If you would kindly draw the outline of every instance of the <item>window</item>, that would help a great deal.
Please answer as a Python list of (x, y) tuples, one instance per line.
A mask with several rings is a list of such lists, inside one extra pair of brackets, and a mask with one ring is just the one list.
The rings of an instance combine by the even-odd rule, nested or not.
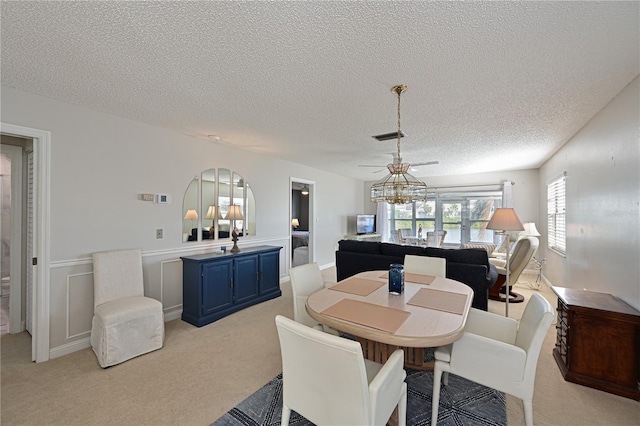
[(409, 229), (406, 234), (416, 236), (420, 225), (425, 236), (427, 231), (446, 230), (445, 244), (452, 246), (470, 242), (477, 243), (494, 243), (494, 233), (490, 230), (486, 230), (486, 226), (494, 210), (501, 206), (501, 191), (477, 191), (451, 192), (430, 193), (426, 202), (401, 205), (388, 205), (389, 230)]
[(548, 248), (562, 255), (566, 255), (566, 175), (564, 174), (550, 181), (547, 185), (547, 197), (548, 203), (547, 207), (548, 223)]

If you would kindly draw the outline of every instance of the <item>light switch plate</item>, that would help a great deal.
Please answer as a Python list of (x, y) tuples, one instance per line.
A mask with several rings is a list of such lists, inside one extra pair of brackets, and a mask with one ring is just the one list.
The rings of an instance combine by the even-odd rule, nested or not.
[(162, 239), (163, 237), (163, 229), (156, 229), (156, 239)]

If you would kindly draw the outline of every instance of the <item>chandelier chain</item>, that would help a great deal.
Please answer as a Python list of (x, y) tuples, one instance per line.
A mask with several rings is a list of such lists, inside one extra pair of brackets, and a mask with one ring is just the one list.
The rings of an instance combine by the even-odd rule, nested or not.
[(397, 90), (398, 103), (397, 108), (398, 122), (397, 143), (397, 160), (398, 164), (401, 163), (400, 151), (401, 131), (401, 103), (400, 101), (402, 90)]

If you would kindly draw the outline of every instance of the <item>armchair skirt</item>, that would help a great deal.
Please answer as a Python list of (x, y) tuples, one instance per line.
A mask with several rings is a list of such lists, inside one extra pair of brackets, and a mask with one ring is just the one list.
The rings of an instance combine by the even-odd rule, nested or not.
[(164, 338), (164, 322), (162, 304), (157, 300), (141, 296), (133, 296), (107, 302), (96, 306), (92, 323), (91, 344), (100, 364), (103, 368), (117, 364), (134, 357), (153, 351), (162, 347)]

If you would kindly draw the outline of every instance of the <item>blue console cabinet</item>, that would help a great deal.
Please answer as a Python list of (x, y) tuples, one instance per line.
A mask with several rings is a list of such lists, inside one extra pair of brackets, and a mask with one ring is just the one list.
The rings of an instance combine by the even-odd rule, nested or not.
[(259, 246), (243, 249), (239, 253), (207, 254), (181, 257), (183, 264), (183, 307), (182, 320), (199, 327), (206, 325), (243, 308), (281, 296), (279, 284), (279, 253), (282, 247), (268, 246)]

